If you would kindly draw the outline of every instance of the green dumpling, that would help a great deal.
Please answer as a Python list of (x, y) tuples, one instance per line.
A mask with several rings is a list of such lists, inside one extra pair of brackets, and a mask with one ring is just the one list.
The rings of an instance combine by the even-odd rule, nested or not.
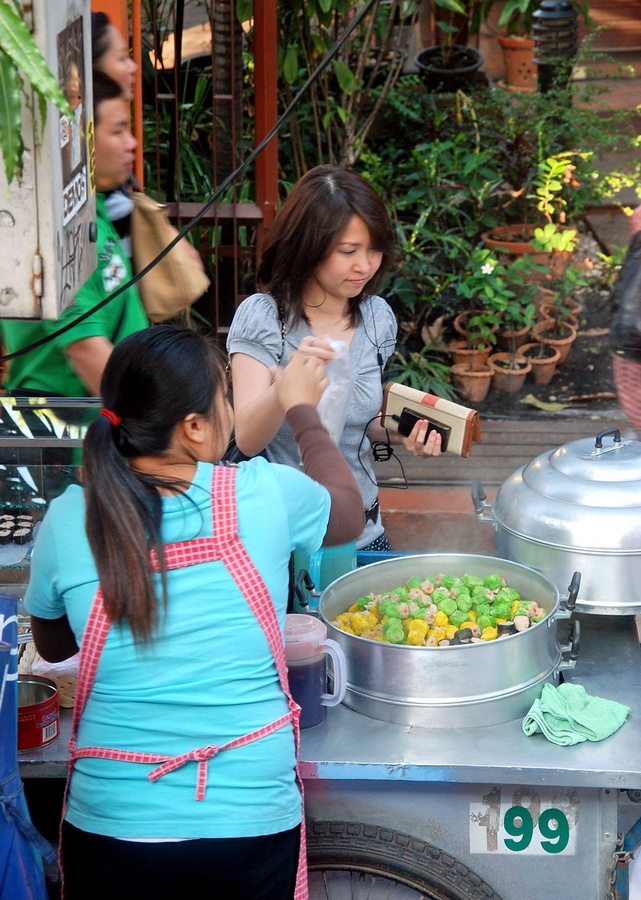
[(452, 598), (448, 596), (436, 604), (439, 610), (449, 617), (457, 610), (457, 601)]
[(463, 622), (468, 621), (468, 613), (463, 611), (458, 610), (449, 615), (449, 623), (459, 629)]
[(489, 575), (485, 577), (483, 583), (485, 587), (493, 591), (500, 590), (505, 584), (504, 580), (501, 575), (495, 573)]
[(390, 618), (383, 624), (383, 632), (385, 639), (389, 642), (399, 644), (403, 643), (405, 640), (405, 632), (400, 619)]
[(457, 576), (450, 574), (444, 574), (440, 576), (439, 582), (439, 586), (445, 588), (450, 589), (460, 582), (460, 580)]

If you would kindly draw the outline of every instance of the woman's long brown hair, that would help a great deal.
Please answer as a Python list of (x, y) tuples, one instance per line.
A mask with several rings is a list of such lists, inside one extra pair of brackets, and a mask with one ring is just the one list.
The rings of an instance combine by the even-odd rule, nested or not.
[(106, 416), (99, 415), (89, 428), (84, 443), (83, 464), (86, 510), (86, 532), (98, 572), (107, 616), (117, 624), (128, 623), (137, 642), (149, 642), (158, 626), (160, 611), (150, 554), (153, 549), (160, 563), (162, 599), (167, 603), (167, 589), (161, 533), (162, 499), (158, 489), (184, 490), (188, 485), (136, 473), (125, 461), (140, 456), (162, 457), (169, 446), (175, 426), (187, 415), (194, 413), (211, 417), (215, 426), (215, 397), (224, 387), (224, 373), (215, 349), (205, 338), (186, 328), (160, 324), (131, 335), (114, 347), (102, 377), (102, 396), (105, 407), (122, 420), (114, 426)]

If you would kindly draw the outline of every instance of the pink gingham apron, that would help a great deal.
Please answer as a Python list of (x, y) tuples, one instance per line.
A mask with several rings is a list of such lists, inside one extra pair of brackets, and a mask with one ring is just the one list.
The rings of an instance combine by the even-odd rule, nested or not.
[[(99, 758), (156, 765), (146, 776), (153, 782), (190, 761), (197, 763), (195, 800), (205, 800), (208, 761), (219, 752), (244, 746), (276, 731), (292, 721), (294, 731), (296, 755), (298, 760), (300, 733), (299, 722), (300, 708), (293, 699), (289, 688), (282, 635), (274, 607), (263, 579), (251, 560), (238, 535), (235, 482), (236, 467), (214, 466), (212, 481), (212, 496), (215, 500), (216, 516), (212, 502), (213, 536), (164, 546), (166, 570), (169, 570), (220, 559), (234, 580), (258, 621), (266, 637), (274, 659), (282, 689), (287, 697), (289, 712), (271, 723), (222, 745), (207, 745), (173, 757), (165, 755), (97, 747), (76, 747), (77, 732), (82, 713), (93, 686), (99, 661), (111, 624), (104, 611), (101, 588), (97, 588), (88, 617), (81, 647), (71, 737), (69, 743), (70, 756), (67, 791), (75, 760), (82, 757)], [(303, 785), (297, 762), (296, 775), (303, 802), (300, 848), (294, 900), (308, 900), (308, 894)], [(158, 569), (158, 562), (152, 552), (153, 565)], [(62, 819), (66, 811), (66, 796)]]

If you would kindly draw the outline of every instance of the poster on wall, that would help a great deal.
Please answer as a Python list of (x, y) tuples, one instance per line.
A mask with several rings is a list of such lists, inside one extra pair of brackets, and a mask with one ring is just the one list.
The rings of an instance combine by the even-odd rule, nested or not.
[(84, 62), (82, 16), (70, 22), (57, 36), (58, 70), (59, 82), (73, 113), (72, 117), (60, 113), (59, 126), (59, 134), (62, 168), (63, 226), (67, 225), (86, 203), (88, 195), (88, 183), (86, 137), (87, 114), (85, 69)]

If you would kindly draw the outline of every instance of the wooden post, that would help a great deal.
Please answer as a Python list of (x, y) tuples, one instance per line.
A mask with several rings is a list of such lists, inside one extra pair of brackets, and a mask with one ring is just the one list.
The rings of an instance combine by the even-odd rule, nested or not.
[[(278, 113), (277, 92), (277, 0), (255, 0), (254, 6), (255, 96), (255, 144), (259, 143), (277, 122)], [(256, 179), (256, 199), (263, 216), (263, 222), (257, 233), (257, 256), (260, 257), (260, 250), (265, 232), (272, 225), (278, 202), (278, 152), (277, 137), (274, 137), (257, 158), (255, 163)]]

